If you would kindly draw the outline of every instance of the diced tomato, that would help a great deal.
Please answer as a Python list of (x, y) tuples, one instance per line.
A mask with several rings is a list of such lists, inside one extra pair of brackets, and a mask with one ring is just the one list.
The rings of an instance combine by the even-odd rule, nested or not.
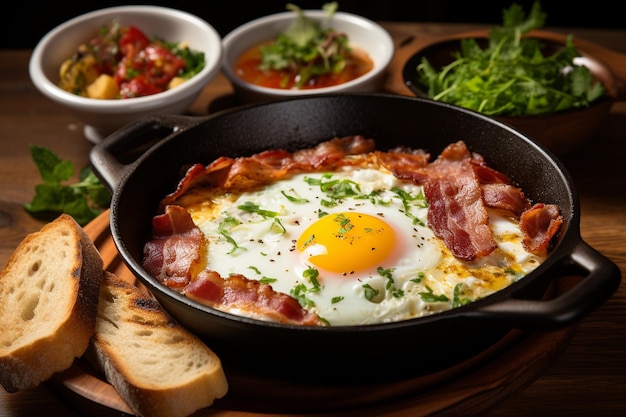
[(140, 30), (134, 26), (130, 26), (127, 30), (123, 32), (118, 42), (119, 49), (121, 53), (125, 56), (132, 56), (136, 55), (139, 51), (143, 50), (150, 42), (149, 38)]
[(129, 98), (145, 96), (155, 94), (163, 91), (163, 89), (151, 83), (144, 75), (140, 75), (134, 78), (133, 78), (126, 82), (123, 82), (120, 87), (120, 97), (124, 99), (125, 98)]
[(154, 83), (165, 88), (171, 79), (177, 75), (180, 69), (184, 68), (186, 62), (181, 58), (172, 53), (169, 49), (157, 44), (152, 44), (145, 48), (146, 58), (150, 61), (151, 65), (149, 65), (149, 75)]

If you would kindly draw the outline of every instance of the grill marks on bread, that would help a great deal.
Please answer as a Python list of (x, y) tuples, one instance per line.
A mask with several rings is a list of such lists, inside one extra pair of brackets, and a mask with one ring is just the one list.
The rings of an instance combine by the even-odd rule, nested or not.
[(219, 358), (204, 343), (180, 325), (147, 293), (112, 274), (106, 272), (100, 291), (98, 321), (88, 357), (105, 374), (107, 379), (116, 389), (120, 395), (138, 415), (157, 417), (161, 416), (176, 417), (186, 416), (202, 408), (212, 405), (215, 399), (223, 397), (229, 388)]

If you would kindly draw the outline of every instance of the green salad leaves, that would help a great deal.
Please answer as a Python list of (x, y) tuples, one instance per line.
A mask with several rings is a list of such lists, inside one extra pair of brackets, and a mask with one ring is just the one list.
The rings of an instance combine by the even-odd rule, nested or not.
[(62, 213), (70, 214), (82, 227), (103, 212), (110, 204), (111, 194), (98, 179), (88, 166), (79, 172), (79, 182), (67, 184), (74, 174), (74, 166), (71, 161), (61, 160), (55, 153), (41, 146), (30, 145), (31, 156), (39, 171), (43, 183), (35, 185), (35, 194), (31, 202), (24, 204), (25, 210), (35, 217), (51, 220)]
[(424, 57), (417, 67), (419, 83), (427, 95), (432, 99), (453, 104), (493, 116), (516, 116), (551, 113), (568, 109), (585, 107), (605, 93), (601, 83), (596, 81), (588, 68), (574, 63), (574, 59), (580, 56), (569, 35), (563, 48), (549, 56), (544, 55), (541, 40), (521, 36), (531, 30), (541, 28), (547, 19), (538, 0), (533, 5), (527, 17), (521, 6), (514, 4), (503, 11), (503, 26), (492, 28), (489, 34), (487, 47), (481, 48), (477, 39), (469, 38), (460, 40), (460, 50), (454, 54), (454, 61), (440, 69), (435, 69)]
[[(324, 74), (341, 72), (345, 67), (345, 60), (346, 54), (349, 49), (347, 35), (335, 31), (331, 28), (325, 28), (316, 21), (306, 17), (298, 6), (291, 4), (287, 4), (286, 8), (296, 13), (296, 17), (287, 29), (272, 43), (261, 48), (261, 69), (288, 70), (298, 74), (297, 88), (301, 87), (307, 83), (311, 77)], [(323, 4), (323, 9), (327, 16), (326, 23), (334, 14), (338, 7), (336, 2)]]

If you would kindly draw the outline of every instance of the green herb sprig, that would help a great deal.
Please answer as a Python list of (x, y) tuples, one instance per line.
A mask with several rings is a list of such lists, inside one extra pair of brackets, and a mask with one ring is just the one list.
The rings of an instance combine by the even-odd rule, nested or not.
[(68, 184), (64, 182), (71, 180), (74, 175), (74, 166), (71, 161), (63, 160), (49, 149), (35, 145), (30, 145), (31, 156), (38, 169), (43, 182), (35, 186), (35, 194), (30, 202), (24, 204), (24, 209), (34, 217), (49, 220), (53, 219), (62, 213), (70, 214), (83, 227), (110, 206), (111, 194), (99, 180), (88, 166), (82, 169), (79, 174), (79, 181)]
[(521, 36), (530, 31), (543, 26), (547, 18), (539, 1), (535, 1), (527, 17), (519, 4), (514, 4), (503, 11), (503, 26), (492, 28), (488, 36), (488, 47), (480, 48), (478, 39), (470, 38), (460, 40), (461, 49), (453, 55), (454, 61), (437, 71), (425, 57), (417, 67), (419, 83), (431, 99), (453, 104), (493, 116), (503, 115), (516, 116), (551, 113), (568, 109), (585, 107), (604, 94), (604, 87), (593, 76), (589, 69), (573, 62), (580, 54), (572, 42), (572, 35), (568, 36), (564, 47), (552, 55), (544, 55), (541, 40)]

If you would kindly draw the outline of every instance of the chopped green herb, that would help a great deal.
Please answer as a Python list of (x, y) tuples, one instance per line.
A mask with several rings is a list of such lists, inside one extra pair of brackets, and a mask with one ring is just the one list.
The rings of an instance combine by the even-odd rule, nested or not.
[(394, 288), (391, 293), (394, 298), (400, 298), (404, 296), (404, 290), (396, 288)]
[(250, 269), (254, 271), (258, 276), (259, 274), (260, 276), (261, 272), (257, 267), (253, 266), (249, 266), (248, 269)]
[(331, 304), (335, 304), (340, 302), (345, 298), (342, 296), (335, 296), (337, 297), (332, 297), (331, 302)]
[(372, 301), (380, 292), (379, 290), (375, 289), (368, 284), (364, 284), (362, 287), (364, 288), (365, 292), (365, 298), (370, 301)]
[(452, 306), (455, 308), (468, 304), (472, 302), (472, 300), (466, 297), (462, 297), (462, 284), (460, 283), (454, 286)]
[(255, 213), (260, 215), (265, 218), (278, 216), (278, 212), (267, 210), (261, 209), (259, 205), (256, 204), (249, 201), (247, 201), (243, 204), (237, 207), (243, 211), (251, 213)]
[(434, 294), (432, 289), (430, 287), (426, 286), (427, 292), (420, 292), (419, 294), (424, 302), (448, 302), (449, 298), (445, 295), (444, 294), (438, 295)]
[(352, 230), (354, 226), (352, 224), (349, 218), (344, 215), (346, 214), (340, 213), (339, 213), (335, 216), (334, 221), (338, 223), (339, 223), (340, 227), (338, 231), (338, 237), (342, 237), (346, 234), (351, 230)]
[(276, 278), (272, 278), (264, 276), (260, 280), (259, 278), (259, 282), (267, 284), (270, 284), (277, 281), (277, 279)]
[(290, 192), (294, 195), (290, 195), (285, 192), (286, 191), (281, 191), (281, 194), (286, 197), (289, 201), (296, 203), (305, 203), (309, 201), (308, 199), (299, 197), (294, 189), (290, 189)]
[(318, 218), (321, 218), (329, 214), (328, 212), (323, 211), (320, 209), (317, 210)]
[(392, 274), (395, 269), (396, 268), (388, 268), (386, 269), (381, 267), (377, 267), (377, 270), (378, 274), (389, 279), (393, 281)]
[(318, 280), (319, 275), (319, 271), (317, 269), (313, 268), (307, 268), (303, 273), (303, 277), (307, 279), (312, 285), (312, 288), (308, 289), (309, 292), (319, 292), (322, 288)]
[(316, 306), (313, 301), (306, 297), (307, 289), (304, 284), (299, 284), (290, 291), (290, 295), (296, 299), (303, 308), (308, 308)]
[(227, 230), (222, 229), (217, 231), (233, 246), (232, 249), (226, 254), (234, 254), (238, 249), (247, 250), (246, 248), (242, 247), (239, 246), (236, 241), (232, 237)]
[(417, 277), (410, 280), (411, 281), (415, 283), (421, 283), (425, 276), (425, 273), (423, 272), (418, 272)]
[(232, 216), (228, 216), (223, 219), (218, 226), (218, 233), (224, 237), (233, 247), (227, 254), (234, 254), (238, 249), (247, 250), (247, 248), (239, 247), (237, 243), (234, 239), (230, 234), (230, 230), (237, 225), (241, 224), (241, 222)]
[(519, 271), (509, 267), (504, 270), (505, 273), (513, 276), (513, 280), (516, 281), (525, 276), (525, 274), (523, 271)]
[(414, 196), (404, 190), (397, 187), (394, 187), (390, 190), (395, 193), (402, 202), (404, 214), (409, 218), (413, 219), (413, 224), (418, 224), (421, 226), (425, 226), (425, 222), (420, 219), (411, 213), (411, 207), (415, 206), (419, 208), (427, 208), (428, 204), (424, 194), (421, 189), (418, 195)]
[(279, 233), (284, 234), (286, 231), (286, 229), (279, 218), (274, 218), (273, 222), (272, 223), (271, 229), (276, 229)]

